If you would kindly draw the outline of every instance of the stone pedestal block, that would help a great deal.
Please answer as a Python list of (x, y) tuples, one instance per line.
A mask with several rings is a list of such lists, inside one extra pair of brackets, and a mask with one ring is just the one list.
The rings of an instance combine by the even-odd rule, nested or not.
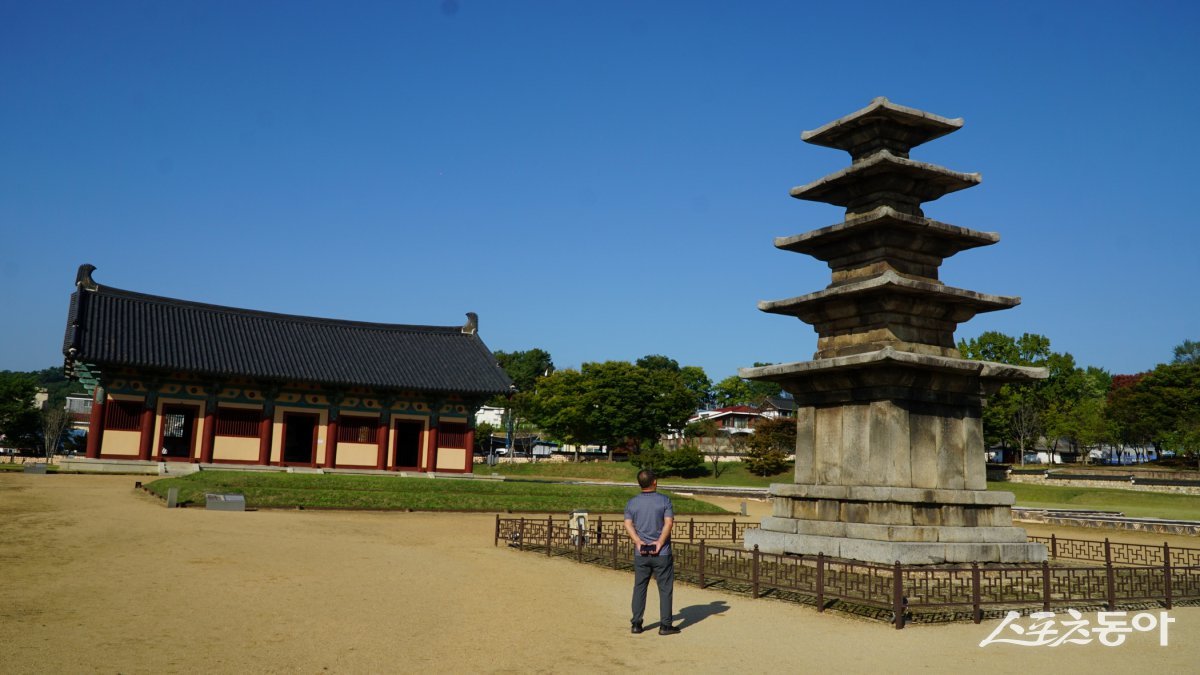
[(888, 564), (899, 562), (903, 564), (932, 564), (982, 562), (1015, 563), (1040, 563), (1048, 558), (1045, 545), (1030, 543), (933, 542), (911, 542), (878, 540), (790, 533), (760, 529), (746, 531), (746, 545), (751, 548), (757, 546), (762, 552), (814, 555), (822, 553), (828, 556)]
[(1044, 545), (1028, 543), (1024, 529), (1012, 526), (1012, 494), (978, 490), (924, 489), (907, 487), (798, 484), (775, 484), (770, 489), (774, 515), (763, 520), (759, 530), (746, 532), (746, 546), (773, 553), (824, 554), (881, 563), (899, 562), (910, 564), (953, 562), (1039, 562), (1047, 557)]

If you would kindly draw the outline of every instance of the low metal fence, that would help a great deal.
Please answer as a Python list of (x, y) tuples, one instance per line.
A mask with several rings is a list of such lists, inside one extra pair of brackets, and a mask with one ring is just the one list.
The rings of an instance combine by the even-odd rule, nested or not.
[(1054, 535), (1048, 537), (1028, 536), (1029, 541), (1041, 543), (1047, 546), (1049, 556), (1052, 560), (1062, 559), (1123, 565), (1159, 566), (1169, 561), (1173, 567), (1191, 567), (1200, 566), (1200, 548), (1172, 547), (1168, 544), (1154, 545), (1111, 542), (1106, 538), (1102, 541), (1060, 538)]
[[(1200, 549), (1100, 542), (1052, 537), (1029, 537), (1046, 544), (1054, 563), (1028, 564), (885, 565), (814, 555), (773, 554), (737, 547), (746, 529), (758, 524), (734, 519), (727, 521), (677, 521), (671, 537), (677, 578), (705, 587), (718, 586), (757, 597), (768, 595), (814, 604), (820, 613), (836, 601), (874, 617), (892, 621), (898, 630), (913, 616), (963, 617), (979, 623), (986, 613), (1059, 608), (1104, 608), (1108, 610), (1152, 602), (1171, 608), (1176, 602), (1200, 600)], [(620, 569), (632, 567), (633, 550), (620, 520), (595, 520), (582, 530), (563, 519), (496, 518), (494, 544), (503, 541), (516, 548)], [(1085, 562), (1091, 565), (1067, 565), (1064, 560)]]

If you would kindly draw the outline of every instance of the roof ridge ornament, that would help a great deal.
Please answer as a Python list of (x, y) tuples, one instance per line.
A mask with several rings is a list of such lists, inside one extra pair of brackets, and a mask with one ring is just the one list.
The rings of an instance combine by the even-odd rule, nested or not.
[(475, 335), (478, 331), (478, 317), (476, 313), (472, 312), (466, 312), (467, 321), (462, 328), (462, 334)]
[(98, 268), (91, 264), (86, 263), (79, 266), (75, 285), (84, 290), (94, 291), (98, 290), (98, 284), (93, 280), (91, 274)]

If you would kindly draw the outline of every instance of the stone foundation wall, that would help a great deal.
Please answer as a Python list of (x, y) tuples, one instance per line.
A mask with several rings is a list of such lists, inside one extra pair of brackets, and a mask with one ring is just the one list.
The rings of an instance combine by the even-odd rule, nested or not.
[(1056, 485), (1074, 487), (1133, 490), (1139, 491), (1193, 495), (1200, 495), (1200, 486), (1144, 485), (1136, 483), (1137, 479), (1117, 481), (1104, 481), (1076, 479), (1048, 478), (1044, 475), (1030, 474), (1009, 474), (1008, 482), (1044, 485)]

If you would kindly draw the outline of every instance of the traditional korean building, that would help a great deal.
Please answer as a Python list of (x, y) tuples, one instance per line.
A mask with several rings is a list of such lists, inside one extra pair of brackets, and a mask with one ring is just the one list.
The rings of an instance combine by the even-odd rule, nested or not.
[(86, 386), (92, 397), (86, 461), (153, 465), (158, 462), (433, 472), (471, 471), (475, 411), (489, 398), (509, 391), (511, 383), (479, 336), (474, 313), (463, 326), (378, 324), (270, 313), (167, 298), (103, 286), (92, 280), (93, 265), (82, 265), (72, 294), (63, 349), (68, 373)]

